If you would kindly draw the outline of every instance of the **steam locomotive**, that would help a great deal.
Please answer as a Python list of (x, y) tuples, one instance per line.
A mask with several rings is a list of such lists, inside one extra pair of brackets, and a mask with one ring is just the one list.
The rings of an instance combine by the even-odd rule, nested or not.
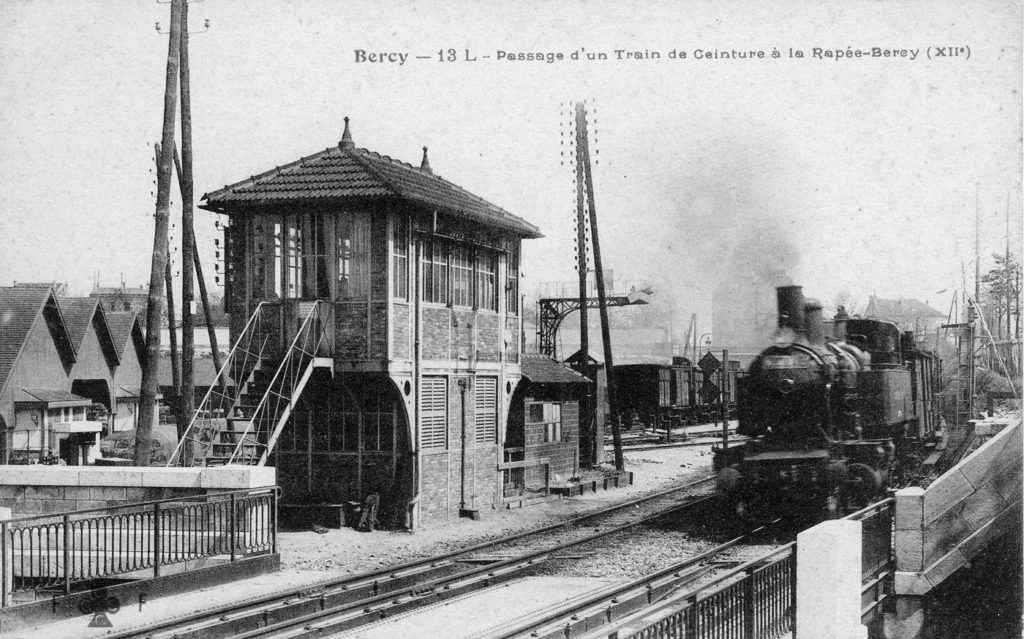
[(753, 509), (806, 506), (825, 509), (831, 517), (866, 504), (883, 495), (887, 488), (911, 484), (939, 440), (935, 395), (939, 362), (931, 353), (917, 348), (912, 332), (901, 332), (893, 322), (848, 317), (840, 308), (827, 336), (820, 303), (804, 297), (800, 286), (778, 287), (778, 328), (775, 344), (758, 354), (739, 384), (737, 433), (751, 439), (734, 446), (714, 450), (719, 490), (730, 510), (743, 517)]

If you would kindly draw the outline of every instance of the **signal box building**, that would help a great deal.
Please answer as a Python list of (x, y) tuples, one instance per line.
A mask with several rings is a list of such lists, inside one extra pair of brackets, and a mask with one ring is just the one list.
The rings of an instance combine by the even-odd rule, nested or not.
[(259, 315), (270, 336), (260, 366), (270, 372), (286, 356), (302, 326), (315, 311), (329, 348), (291, 401), (294, 408), (268, 450), (267, 462), (276, 465), (285, 503), (318, 504), (357, 501), (379, 494), (382, 526), (410, 526), (475, 513), (501, 504), (503, 444), (513, 394), (520, 382), (521, 309), (519, 267), (521, 239), (541, 237), (537, 227), (433, 174), (425, 151), (418, 167), (354, 146), (347, 119), (340, 144), (205, 195), (203, 208), (228, 215), (226, 300), (231, 317), (232, 343), (237, 343), (254, 315)]

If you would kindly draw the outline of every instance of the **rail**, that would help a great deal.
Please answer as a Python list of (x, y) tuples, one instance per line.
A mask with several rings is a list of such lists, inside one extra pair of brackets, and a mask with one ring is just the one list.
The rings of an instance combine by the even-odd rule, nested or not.
[(0, 522), (0, 606), (10, 606), (19, 598), (25, 600), (42, 592), (70, 594), (75, 585), (100, 579), (160, 577), (166, 566), (215, 557), (232, 562), (247, 556), (276, 552), (279, 487), (252, 490), (223, 492), (63, 513), (20, 517)]
[(287, 350), (285, 355), (242, 433), (237, 438), (229, 463), (255, 463), (264, 465), (294, 405), (296, 390), (301, 391), (310, 375), (310, 368), (323, 350), (330, 351), (330, 342), (324, 326), (329, 325), (330, 315), (320, 309), (331, 306), (321, 301), (316, 301), (312, 305)]

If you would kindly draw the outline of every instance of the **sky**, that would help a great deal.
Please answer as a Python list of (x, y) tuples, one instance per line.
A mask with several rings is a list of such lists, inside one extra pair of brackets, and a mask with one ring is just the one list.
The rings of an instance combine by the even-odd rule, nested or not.
[[(588, 101), (596, 205), (605, 268), (614, 270), (616, 282), (651, 281), (684, 318), (698, 311), (709, 326), (710, 290), (721, 280), (777, 273), (827, 302), (844, 290), (864, 304), (869, 296), (916, 297), (945, 312), (963, 275), (972, 280), (977, 208), (983, 271), (1006, 248), (1008, 212), (1010, 245), (1021, 254), (1021, 9), (1017, 1), (977, 1), (707, 2), (390, 2), (307, 0), (206, 0), (191, 5), (191, 80), (196, 196), (337, 144), (348, 115), (355, 144), (418, 165), (425, 144), (435, 173), (538, 225), (546, 237), (524, 243), (525, 292), (541, 282), (574, 280), (575, 188), (565, 142), (575, 101)], [(148, 0), (7, 0), (0, 5), (0, 285), (15, 281), (61, 281), (82, 295), (94, 284), (140, 286), (148, 280), (155, 199), (152, 144), (160, 137), (167, 42), (168, 5)], [(216, 215), (196, 213), (198, 242), (212, 280)], [(563, 53), (555, 62), (499, 59), (501, 53)], [(708, 56), (731, 51), (763, 52), (764, 58)], [(407, 54), (403, 61), (369, 62), (372, 54)], [(871, 55), (875, 48), (898, 52), (893, 57)]]

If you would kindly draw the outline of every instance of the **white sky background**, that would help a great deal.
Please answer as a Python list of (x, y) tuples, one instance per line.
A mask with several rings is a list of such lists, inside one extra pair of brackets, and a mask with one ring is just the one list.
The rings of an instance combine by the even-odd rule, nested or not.
[[(560, 165), (560, 141), (573, 102), (587, 97), (596, 106), (595, 189), (605, 267), (623, 279), (672, 280), (682, 313), (709, 310), (706, 289), (726, 266), (739, 272), (783, 268), (807, 293), (827, 301), (844, 288), (865, 304), (869, 295), (918, 297), (945, 312), (965, 261), (972, 279), (976, 185), (980, 198), (982, 255), (1004, 251), (1008, 193), (1014, 248), (1021, 245), (1021, 14), (1018, 2), (853, 2), (727, 3), (519, 2), (503, 8), (482, 2), (369, 2), (205, 0), (190, 7), (193, 31), (210, 18), (211, 31), (190, 38), (196, 196), (338, 143), (347, 114), (356, 144), (418, 165), (425, 144), (434, 172), (540, 226), (546, 239), (526, 242), (523, 269), (532, 282), (574, 279), (574, 192), (572, 169)], [(154, 32), (154, 22), (168, 23), (169, 5), (148, 1), (5, 1), (0, 7), (0, 282), (66, 280), (74, 293), (87, 293), (98, 270), (103, 285), (147, 283), (149, 268), (155, 191), (151, 143), (160, 137), (167, 38)], [(609, 52), (609, 61), (544, 63), (483, 60), (499, 50), (569, 53), (578, 48)], [(920, 48), (918, 59), (816, 60), (811, 48)], [(784, 52), (779, 60), (670, 60), (671, 49), (773, 49)], [(197, 235), (212, 284), (213, 214), (197, 209)], [(406, 65), (354, 63), (356, 49), (410, 53)], [(446, 63), (412, 58), (445, 48), (470, 49), (479, 61)], [(971, 58), (926, 59), (926, 47), (969, 45)], [(661, 60), (616, 61), (615, 48), (659, 51)], [(172, 213), (180, 230), (180, 198), (175, 192)], [(808, 58), (788, 59), (788, 47), (803, 49)]]

